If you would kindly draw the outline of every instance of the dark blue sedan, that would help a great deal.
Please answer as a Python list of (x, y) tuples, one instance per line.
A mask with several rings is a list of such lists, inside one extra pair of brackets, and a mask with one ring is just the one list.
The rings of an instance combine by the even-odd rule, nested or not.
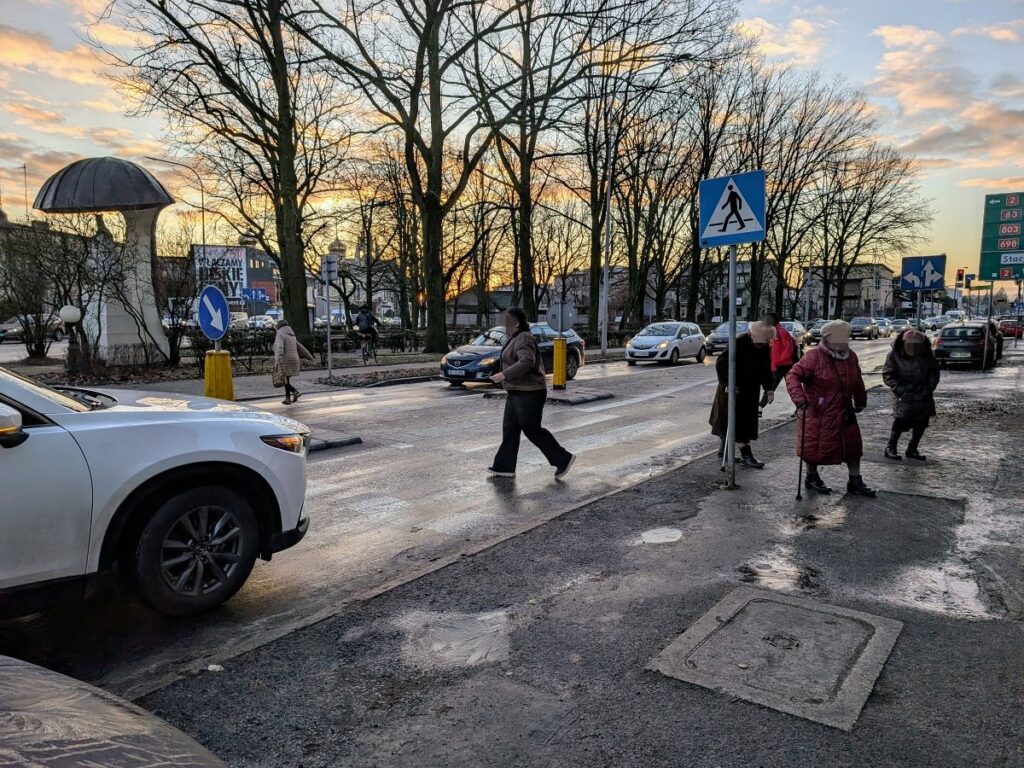
[[(502, 348), (509, 338), (502, 327), (495, 327), (483, 332), (469, 344), (456, 348), (442, 358), (440, 369), (442, 378), (456, 386), (469, 382), (484, 382), (501, 369), (500, 354)], [(537, 340), (541, 352), (545, 370), (550, 374), (553, 368), (554, 340), (559, 334), (546, 324), (533, 323), (530, 330)], [(567, 341), (567, 378), (573, 380), (586, 359), (584, 341), (573, 331), (567, 331), (564, 335)]]

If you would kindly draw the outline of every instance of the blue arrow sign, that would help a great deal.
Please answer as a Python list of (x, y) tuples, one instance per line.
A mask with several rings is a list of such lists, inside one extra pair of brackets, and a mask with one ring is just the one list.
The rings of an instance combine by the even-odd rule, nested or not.
[(242, 291), (244, 301), (266, 303), (269, 297), (266, 289), (262, 288), (243, 288)]
[(931, 291), (944, 289), (944, 278), (946, 267), (946, 255), (938, 255), (937, 256), (907, 257), (902, 260), (902, 265), (900, 287), (901, 291)]
[(230, 312), (228, 303), (222, 291), (217, 286), (209, 285), (200, 292), (198, 311), (198, 322), (201, 330), (211, 341), (218, 341), (224, 337), (227, 332), (230, 321)]
[(706, 248), (762, 241), (765, 239), (766, 175), (762, 170), (701, 181), (699, 187), (700, 209), (700, 243)]

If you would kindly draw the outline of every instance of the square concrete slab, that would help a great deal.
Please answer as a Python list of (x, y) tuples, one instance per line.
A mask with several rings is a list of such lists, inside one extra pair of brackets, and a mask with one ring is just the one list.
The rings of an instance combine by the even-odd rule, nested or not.
[(741, 586), (725, 597), (647, 665), (650, 670), (846, 731), (852, 729), (902, 629), (902, 622), (809, 600)]

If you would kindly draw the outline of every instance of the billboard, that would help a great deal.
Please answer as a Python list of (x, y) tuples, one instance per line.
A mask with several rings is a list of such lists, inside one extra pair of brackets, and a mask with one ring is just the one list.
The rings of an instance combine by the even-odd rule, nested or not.
[(242, 304), (245, 300), (243, 291), (247, 284), (247, 249), (243, 246), (194, 246), (197, 286), (215, 285), (222, 291), (229, 302), (233, 304)]

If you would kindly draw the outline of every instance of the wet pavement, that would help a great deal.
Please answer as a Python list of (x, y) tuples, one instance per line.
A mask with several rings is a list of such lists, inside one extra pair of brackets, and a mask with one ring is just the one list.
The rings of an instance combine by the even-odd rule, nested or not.
[[(873, 392), (861, 422), (867, 447), (864, 476), (881, 490), (878, 499), (794, 496), (797, 469), (792, 422), (763, 435), (756, 448), (767, 469), (741, 472), (737, 491), (726, 491), (713, 455), (632, 485), (453, 563), (224, 663), (224, 673), (190, 676), (144, 698), (141, 704), (198, 739), (233, 766), (747, 766), (1017, 766), (1023, 762), (1024, 634), (1014, 610), (1014, 566), (1021, 559), (1024, 485), (1017, 447), (1024, 436), (1019, 410), (1024, 368), (1017, 364), (989, 374), (948, 374), (940, 391), (940, 414), (922, 445), (928, 464), (890, 463), (880, 457), (889, 425), (887, 392)], [(902, 622), (902, 632), (850, 733), (653, 672), (647, 665), (710, 609), (742, 584)], [(841, 468), (825, 468), (825, 477), (840, 488)]]

